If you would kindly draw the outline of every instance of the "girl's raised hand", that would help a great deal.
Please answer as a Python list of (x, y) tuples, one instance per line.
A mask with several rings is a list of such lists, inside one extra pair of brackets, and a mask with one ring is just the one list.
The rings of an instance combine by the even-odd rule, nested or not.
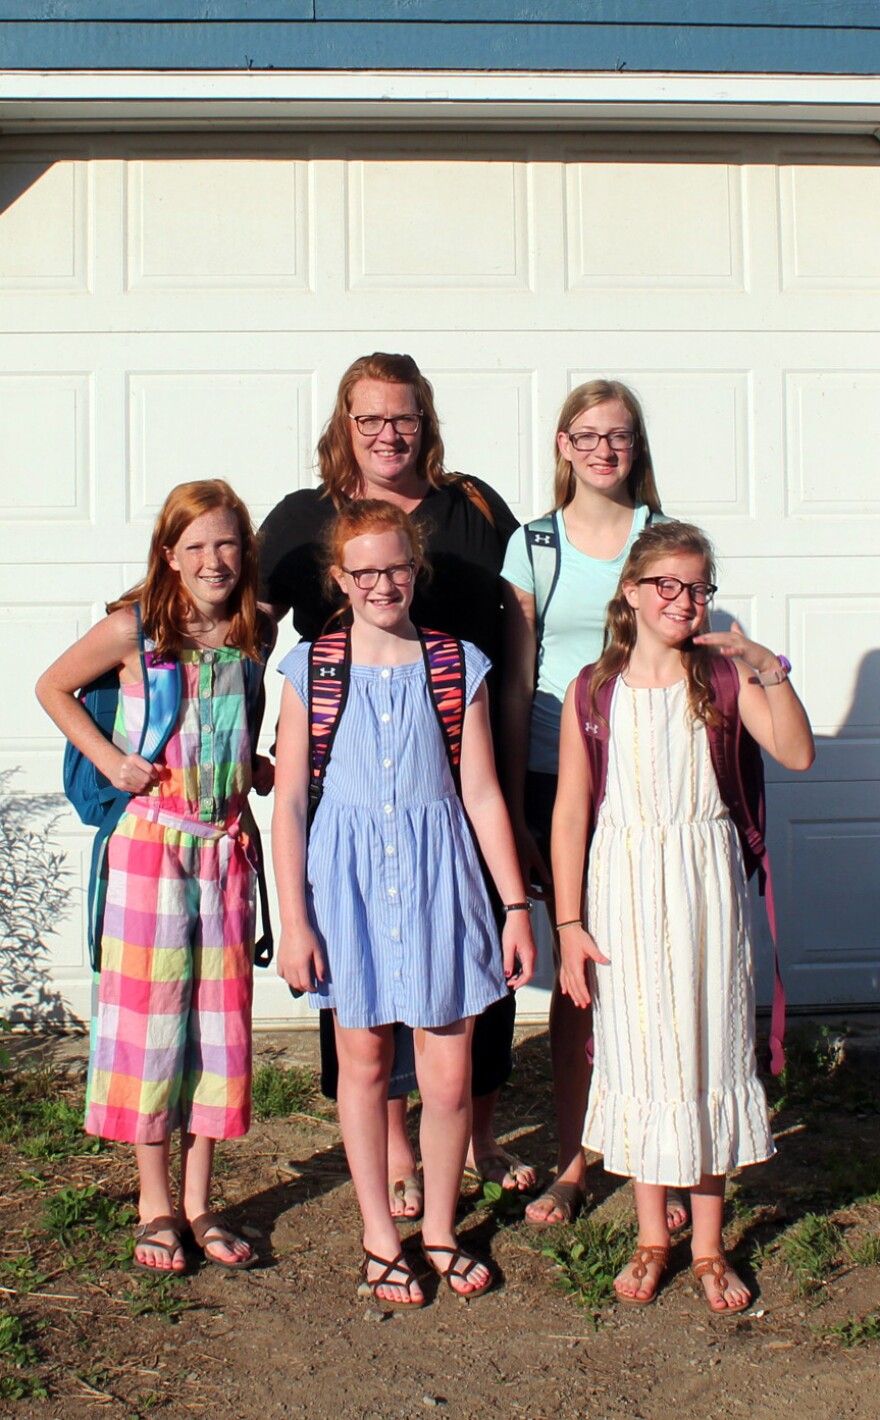
[(528, 912), (518, 911), (507, 914), (501, 938), (504, 971), (506, 983), (511, 989), (517, 990), (528, 983), (533, 977), (536, 961), (536, 952)]
[(294, 990), (301, 993), (314, 992), (315, 988), (326, 979), (326, 961), (323, 949), (314, 931), (308, 925), (298, 929), (294, 935), (282, 931), (276, 954), (276, 968), (278, 973)]
[(729, 631), (710, 632), (698, 635), (693, 638), (694, 644), (703, 645), (728, 658), (735, 658), (741, 660), (759, 675), (770, 673), (778, 669), (779, 663), (775, 654), (767, 648), (747, 637), (738, 623), (734, 620)]
[(577, 1006), (585, 1010), (591, 1003), (591, 996), (587, 983), (587, 962), (591, 960), (601, 965), (609, 964), (610, 959), (603, 955), (590, 933), (579, 925), (568, 925), (559, 933), (561, 959), (560, 986), (564, 994), (568, 995)]

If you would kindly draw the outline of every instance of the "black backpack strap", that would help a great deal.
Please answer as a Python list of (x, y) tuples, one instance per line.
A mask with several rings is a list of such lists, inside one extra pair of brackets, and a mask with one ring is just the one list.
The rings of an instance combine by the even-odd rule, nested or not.
[(324, 779), (340, 717), (348, 695), (351, 661), (350, 628), (342, 628), (319, 637), (310, 647), (308, 662), (309, 765), (309, 786), (307, 823), (310, 827), (322, 795)]
[(426, 670), (427, 681), (433, 706), (442, 732), (448, 761), (457, 792), (460, 793), (460, 762), (466, 689), (464, 655), (461, 642), (453, 636), (434, 631), (420, 629), (419, 634)]
[(561, 566), (561, 551), (559, 534), (555, 513), (550, 513), (524, 525), (527, 552), (534, 577), (536, 613), (536, 629), (539, 641), (545, 624), (547, 610), (558, 583)]

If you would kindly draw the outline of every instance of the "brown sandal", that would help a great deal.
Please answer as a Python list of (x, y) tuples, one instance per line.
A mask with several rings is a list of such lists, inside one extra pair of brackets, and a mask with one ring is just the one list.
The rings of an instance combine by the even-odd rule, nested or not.
[[(172, 1261), (176, 1253), (183, 1250), (182, 1235), (182, 1225), (179, 1218), (169, 1215), (160, 1215), (150, 1221), (138, 1225), (134, 1231), (135, 1253), (138, 1246), (142, 1244), (166, 1253)], [(186, 1271), (186, 1265), (182, 1268), (154, 1266), (140, 1260), (133, 1253), (132, 1260), (132, 1268), (156, 1276), (182, 1276)], [(173, 1235), (174, 1241), (170, 1244), (159, 1241), (156, 1235), (161, 1232), (167, 1232)]]
[[(233, 1270), (244, 1270), (254, 1265), (258, 1259), (257, 1253), (248, 1240), (240, 1237), (231, 1227), (224, 1215), (213, 1212), (206, 1212), (191, 1221), (189, 1225), (196, 1243), (202, 1250), (206, 1261), (214, 1265)], [(235, 1261), (228, 1261), (214, 1255), (209, 1249), (217, 1244), (229, 1246), (234, 1241), (243, 1241), (250, 1250), (248, 1256)], [(208, 1237), (211, 1231), (228, 1234), (226, 1237), (220, 1236)]]
[(652, 1293), (648, 1297), (629, 1296), (615, 1289), (617, 1300), (626, 1305), (642, 1307), (652, 1304), (656, 1299), (663, 1274), (669, 1258), (669, 1246), (638, 1246), (626, 1266), (632, 1266), (632, 1278), (640, 1284), (647, 1275), (648, 1266), (652, 1264), (660, 1264), (660, 1270)]
[[(381, 1257), (364, 1249), (360, 1272), (360, 1284), (369, 1289), (378, 1305), (382, 1307), (396, 1307), (418, 1309), (425, 1305), (426, 1299), (423, 1294), (419, 1299), (412, 1296), (412, 1285), (418, 1281), (402, 1250), (391, 1260)], [(405, 1288), (408, 1300), (396, 1300), (378, 1295), (377, 1288), (387, 1285)], [(368, 1267), (371, 1262), (383, 1269), (379, 1276), (371, 1280), (368, 1276)], [(399, 1278), (393, 1277), (395, 1273), (400, 1274)]]
[[(494, 1286), (495, 1278), (490, 1268), (488, 1277), (482, 1284), (476, 1285), (469, 1291), (460, 1291), (451, 1284), (454, 1276), (466, 1282), (474, 1268), (482, 1265), (488, 1267), (488, 1263), (482, 1263), (459, 1247), (454, 1248), (440, 1245), (431, 1246), (423, 1242), (422, 1249), (425, 1259), (434, 1272), (445, 1282), (455, 1297), (469, 1301), (486, 1294)], [(451, 1259), (445, 1268), (439, 1267), (430, 1254), (445, 1254)]]
[(729, 1286), (726, 1274), (731, 1270), (723, 1251), (711, 1256), (693, 1259), (692, 1272), (696, 1281), (700, 1282), (708, 1309), (712, 1315), (723, 1317), (732, 1316), (745, 1310), (753, 1303), (751, 1293), (745, 1302), (732, 1305), (726, 1303), (724, 1307), (713, 1307), (710, 1295), (702, 1285), (702, 1278), (711, 1274), (714, 1282), (716, 1297), (724, 1299)]

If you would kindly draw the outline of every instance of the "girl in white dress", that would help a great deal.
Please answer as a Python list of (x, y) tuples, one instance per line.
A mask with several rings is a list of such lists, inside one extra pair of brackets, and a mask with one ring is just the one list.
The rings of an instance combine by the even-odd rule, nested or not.
[[(619, 1300), (639, 1306), (653, 1302), (669, 1255), (666, 1186), (691, 1188), (693, 1267), (713, 1314), (734, 1314), (749, 1305), (752, 1296), (723, 1256), (722, 1228), (725, 1175), (734, 1168), (768, 1159), (774, 1151), (764, 1093), (755, 1073), (754, 998), (746, 875), (738, 833), (719, 791), (709, 739), (737, 729), (720, 723), (715, 656), (733, 658), (739, 679), (736, 713), (759, 745), (789, 770), (808, 769), (814, 753), (809, 722), (788, 678), (789, 664), (746, 636), (735, 622), (729, 632), (703, 631), (715, 573), (711, 545), (699, 528), (672, 521), (645, 530), (634, 544), (609, 607), (603, 656), (578, 679), (568, 690), (562, 717), (559, 787), (553, 819), (552, 858), (562, 956), (561, 987), (581, 1009), (594, 1005), (595, 1057), (583, 1143), (604, 1155), (606, 1169), (633, 1178), (639, 1228), (637, 1252), (614, 1281)], [(599, 730), (594, 697), (609, 686), (607, 779), (601, 803), (594, 805), (586, 738)], [(584, 866), (589, 848), (587, 903), (583, 899)]]

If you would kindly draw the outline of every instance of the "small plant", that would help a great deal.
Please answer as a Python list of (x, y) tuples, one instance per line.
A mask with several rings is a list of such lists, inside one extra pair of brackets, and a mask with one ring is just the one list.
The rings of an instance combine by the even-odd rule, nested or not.
[(864, 1238), (858, 1243), (846, 1242), (846, 1254), (856, 1265), (864, 1267), (875, 1267), (880, 1266), (880, 1235), (872, 1234)]
[(845, 1348), (857, 1347), (866, 1343), (880, 1341), (880, 1313), (875, 1312), (862, 1319), (851, 1318), (844, 1322), (829, 1327), (822, 1333), (823, 1339), (835, 1342)]
[(102, 1140), (84, 1135), (82, 1127), (82, 1091), (59, 1087), (58, 1079), (51, 1070), (24, 1071), (0, 1082), (0, 1142), (10, 1143), (24, 1156), (31, 1159), (51, 1161), (74, 1156), (100, 1152), (105, 1147)]
[(498, 1220), (512, 1221), (521, 1217), (529, 1200), (516, 1188), (505, 1189), (500, 1183), (488, 1180), (483, 1182), (481, 1194), (475, 1199), (476, 1207), (490, 1207)]
[(30, 1369), (39, 1364), (39, 1357), (35, 1348), (29, 1343), (23, 1322), (18, 1318), (9, 1314), (0, 1315), (0, 1399), (19, 1400), (29, 1398), (47, 1398), (47, 1391), (40, 1378), (26, 1374)]
[(595, 1316), (614, 1296), (613, 1281), (632, 1253), (636, 1235), (634, 1226), (600, 1222), (587, 1218), (579, 1220), (571, 1231), (554, 1244), (541, 1249), (542, 1255), (551, 1259), (558, 1268), (560, 1285), (582, 1306)]
[(66, 1244), (84, 1237), (95, 1235), (105, 1238), (112, 1234), (119, 1225), (130, 1220), (134, 1210), (128, 1207), (121, 1210), (118, 1204), (93, 1184), (80, 1187), (67, 1187), (44, 1202), (43, 1209), (44, 1224), (48, 1233)]
[(154, 1277), (142, 1277), (138, 1278), (139, 1286), (138, 1290), (129, 1300), (128, 1304), (132, 1315), (136, 1317), (154, 1315), (172, 1324), (176, 1324), (184, 1312), (193, 1309), (194, 1304), (181, 1289), (184, 1284), (182, 1278)]
[(252, 1095), (253, 1109), (257, 1118), (263, 1120), (276, 1117), (284, 1117), (308, 1111), (315, 1112), (317, 1093), (316, 1078), (314, 1072), (295, 1066), (284, 1068), (271, 1064), (264, 1064), (256, 1070), (253, 1080)]
[(827, 1277), (842, 1260), (844, 1249), (844, 1242), (841, 1230), (827, 1215), (807, 1214), (780, 1239), (780, 1251), (785, 1262), (795, 1279), (799, 1293), (807, 1297), (819, 1288)]
[(34, 1260), (30, 1256), (20, 1255), (0, 1258), (0, 1277), (5, 1285), (22, 1295), (42, 1288), (48, 1279), (48, 1274), (36, 1272)]

